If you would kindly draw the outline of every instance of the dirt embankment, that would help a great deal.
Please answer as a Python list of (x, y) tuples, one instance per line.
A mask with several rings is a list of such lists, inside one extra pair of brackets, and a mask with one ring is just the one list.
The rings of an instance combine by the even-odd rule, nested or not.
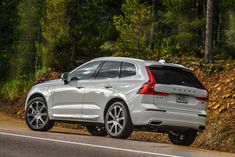
[[(196, 141), (193, 145), (195, 147), (204, 148), (214, 150), (219, 150), (224, 151), (235, 152), (235, 68), (234, 66), (228, 70), (215, 74), (212, 76), (207, 76), (203, 70), (197, 66), (193, 67), (196, 74), (206, 87), (210, 94), (210, 99), (209, 104), (207, 108), (208, 114), (208, 119), (206, 129), (203, 133), (199, 133), (199, 135)], [(23, 94), (11, 102), (4, 101), (0, 102), (0, 111), (3, 111), (17, 118), (22, 119), (24, 118), (24, 110), (25, 94)], [(131, 137), (131, 139), (147, 141), (157, 142), (170, 143), (166, 135), (157, 133), (143, 132), (134, 132)], [(42, 82), (46, 80), (58, 78), (60, 74), (56, 72), (50, 72), (37, 79), (35, 82), (36, 83)], [(66, 125), (62, 124), (62, 127), (68, 127), (76, 129), (81, 128), (80, 126), (76, 125)], [(56, 125), (61, 125), (60, 123)]]

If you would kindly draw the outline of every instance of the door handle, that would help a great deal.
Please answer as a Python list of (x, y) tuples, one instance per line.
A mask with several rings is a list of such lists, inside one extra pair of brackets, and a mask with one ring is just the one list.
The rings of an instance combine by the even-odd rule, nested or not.
[(111, 85), (104, 85), (104, 87), (108, 89), (114, 87)]
[(84, 86), (77, 86), (76, 88), (80, 89), (84, 88)]

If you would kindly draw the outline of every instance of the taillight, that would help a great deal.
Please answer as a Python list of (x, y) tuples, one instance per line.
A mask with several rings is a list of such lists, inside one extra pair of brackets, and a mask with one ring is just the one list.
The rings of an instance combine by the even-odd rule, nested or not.
[(144, 84), (139, 90), (137, 93), (140, 94), (155, 95), (163, 96), (167, 96), (169, 94), (167, 93), (155, 92), (154, 87), (156, 83), (155, 79), (149, 67), (146, 67), (149, 77), (149, 81)]
[(208, 98), (206, 97), (207, 98), (195, 97), (197, 100), (201, 101), (208, 102)]
[(204, 98), (200, 97), (195, 97), (197, 100), (207, 102), (209, 101), (209, 93), (207, 89), (207, 97)]

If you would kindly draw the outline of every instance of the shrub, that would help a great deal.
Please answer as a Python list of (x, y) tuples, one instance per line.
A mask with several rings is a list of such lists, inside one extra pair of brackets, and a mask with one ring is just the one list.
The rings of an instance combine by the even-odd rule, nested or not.
[(18, 95), (22, 94), (27, 93), (29, 89), (30, 89), (32, 85), (32, 81), (31, 77), (27, 76), (28, 77), (24, 76), (20, 78), (18, 78), (10, 79), (4, 82), (1, 87), (0, 90), (0, 94), (4, 99), (12, 101), (16, 98), (17, 98)]

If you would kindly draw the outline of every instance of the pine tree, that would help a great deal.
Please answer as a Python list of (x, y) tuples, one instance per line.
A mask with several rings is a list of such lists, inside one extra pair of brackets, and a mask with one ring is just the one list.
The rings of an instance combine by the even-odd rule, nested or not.
[(9, 71), (10, 60), (13, 50), (13, 44), (15, 40), (15, 33), (14, 33), (17, 22), (17, 0), (10, 0), (12, 1), (6, 0), (1, 0), (0, 3), (0, 77), (1, 75), (0, 80), (5, 79), (9, 73), (8, 71)]
[(56, 67), (61, 70), (60, 67), (68, 67), (69, 62), (68, 59), (71, 54), (71, 40), (69, 32), (69, 27), (70, 17), (67, 16), (67, 8), (69, 3), (70, 5), (70, 0), (62, 0), (58, 1), (54, 0), (46, 0), (46, 13), (45, 17), (41, 20), (42, 34), (42, 43), (38, 43), (37, 46), (37, 51), (42, 63), (42, 66), (48, 67), (52, 67), (56, 68)]
[(14, 57), (13, 60), (15, 60), (15, 64), (11, 66), (16, 67), (16, 71), (17, 75), (27, 74), (30, 73), (35, 72), (37, 64), (37, 59), (35, 42), (40, 40), (40, 36), (41, 32), (40, 29), (40, 24), (39, 22), (43, 14), (43, 8), (44, 0), (23, 0), (19, 2), (18, 8), (19, 24), (18, 24), (16, 32), (17, 32), (17, 39), (15, 43), (16, 47), (16, 54), (12, 57)]
[(122, 10), (124, 14), (125, 15), (114, 16), (114, 23), (118, 32), (120, 32), (120, 36), (118, 39), (116, 43), (117, 52), (121, 52), (122, 55), (135, 57), (139, 58), (143, 57), (143, 56), (148, 44), (147, 41), (148, 40), (147, 35), (148, 31), (149, 33), (150, 27), (151, 9), (149, 5), (145, 3), (140, 3), (139, 0), (125, 0), (122, 6)]

